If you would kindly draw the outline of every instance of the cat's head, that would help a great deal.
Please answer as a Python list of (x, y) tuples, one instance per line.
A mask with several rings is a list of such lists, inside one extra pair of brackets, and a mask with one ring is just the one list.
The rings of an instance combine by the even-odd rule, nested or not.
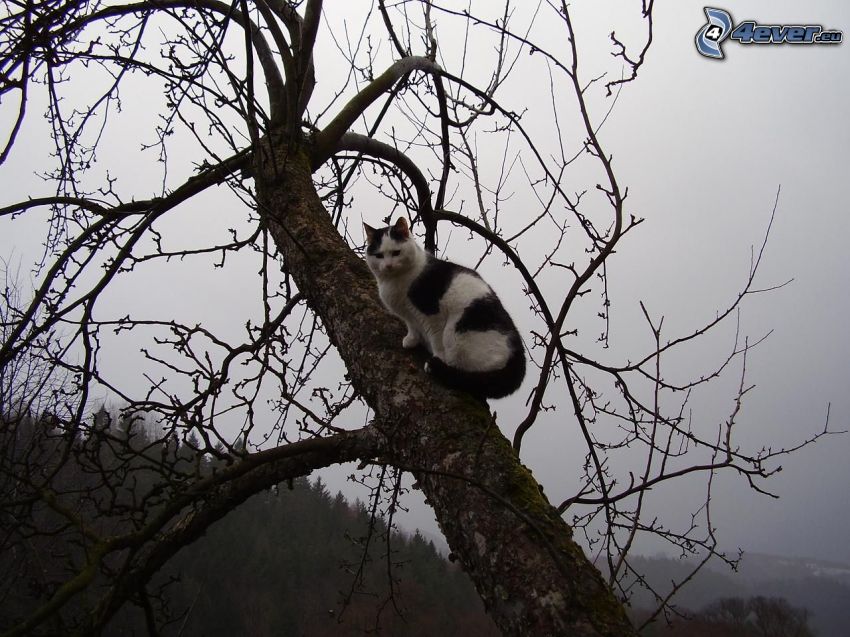
[(418, 257), (418, 248), (410, 232), (407, 221), (404, 217), (400, 217), (393, 226), (376, 229), (364, 223), (364, 229), (367, 241), (366, 260), (369, 267), (377, 279), (392, 278), (410, 270), (416, 264)]

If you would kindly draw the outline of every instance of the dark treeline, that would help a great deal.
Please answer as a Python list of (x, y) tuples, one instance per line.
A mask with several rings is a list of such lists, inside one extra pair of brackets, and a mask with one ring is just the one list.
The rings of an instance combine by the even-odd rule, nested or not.
[[(498, 635), (465, 573), (442, 557), (420, 534), (408, 535), (389, 530), (383, 518), (361, 503), (349, 504), (341, 494), (331, 495), (320, 480), (301, 478), (252, 497), (214, 525), (202, 538), (181, 550), (145, 589), (108, 624), (107, 635), (285, 635), (289, 636), (362, 635), (377, 630), (386, 635)], [(102, 411), (95, 415), (95, 426), (75, 443), (70, 458), (59, 455), (68, 432), (51, 426), (49, 419), (4, 419), (0, 477), (0, 634), (47, 600), (59, 594), (70, 570), (78, 569), (87, 559), (80, 536), (90, 531), (68, 522), (76, 517), (98, 520), (96, 534), (116, 536), (133, 531), (133, 516), (125, 513), (144, 508), (155, 511), (162, 496), (163, 470), (177, 483), (185, 475), (216, 471), (220, 462), (194, 453), (191, 438), (183, 442), (159, 436), (150, 424)], [(33, 634), (71, 635), (98, 602), (96, 592), (79, 595)], [(27, 497), (39, 484), (41, 475), (59, 470), (62, 492), (47, 500)], [(137, 450), (131, 462), (121, 450), (128, 445)]]

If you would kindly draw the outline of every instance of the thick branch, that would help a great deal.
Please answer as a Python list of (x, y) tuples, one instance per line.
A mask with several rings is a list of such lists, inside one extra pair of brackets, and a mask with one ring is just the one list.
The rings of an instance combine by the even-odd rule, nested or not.
[(299, 47), (296, 53), (298, 70), (299, 116), (302, 115), (308, 103), (315, 82), (313, 66), (313, 50), (322, 13), (322, 0), (309, 0), (306, 8), (301, 30)]
[[(128, 599), (144, 588), (148, 580), (181, 549), (198, 539), (214, 523), (251, 496), (285, 480), (309, 474), (316, 469), (344, 462), (374, 458), (380, 451), (381, 436), (372, 425), (355, 431), (336, 434), (330, 437), (309, 439), (257, 453), (196, 483), (139, 531), (125, 536), (108, 539), (92, 549), (87, 568), (60, 590), (52, 601), (26, 621), (3, 635), (7, 637), (26, 634), (74, 595), (82, 590), (94, 574), (101, 560), (113, 551), (129, 548), (131, 553), (127, 563), (85, 625), (77, 633), (81, 635), (98, 634), (114, 614)], [(188, 512), (175, 523), (171, 522), (187, 507)], [(56, 608), (50, 606), (55, 600)]]
[(440, 66), (425, 57), (410, 56), (396, 62), (380, 76), (376, 78), (346, 104), (337, 116), (322, 130), (316, 136), (313, 157), (313, 166), (319, 166), (330, 158), (343, 134), (347, 132), (356, 119), (362, 115), (371, 104), (383, 94), (389, 91), (397, 81), (412, 71), (419, 70), (429, 72), (441, 72)]
[(373, 157), (386, 160), (399, 168), (411, 181), (416, 191), (420, 214), (426, 229), (425, 249), (433, 253), (435, 250), (435, 241), (436, 227), (431, 199), (431, 192), (426, 178), (412, 160), (396, 148), (376, 139), (355, 133), (347, 132), (340, 138), (335, 151), (355, 151)]
[(249, 32), (254, 49), (262, 66), (269, 95), (272, 121), (276, 121), (284, 113), (285, 93), (284, 83), (275, 58), (259, 27), (246, 15), (220, 0), (150, 0), (135, 3), (112, 6), (64, 25), (54, 36), (60, 39), (76, 32), (97, 21), (139, 13), (153, 12), (171, 9), (207, 9), (227, 19), (231, 19)]

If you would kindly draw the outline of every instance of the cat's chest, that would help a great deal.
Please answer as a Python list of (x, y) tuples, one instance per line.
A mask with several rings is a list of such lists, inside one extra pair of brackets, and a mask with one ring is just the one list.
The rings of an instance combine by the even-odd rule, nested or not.
[(395, 282), (391, 283), (386, 283), (379, 286), (379, 296), (386, 307), (395, 313), (404, 316), (409, 315), (413, 308), (408, 296), (409, 286), (406, 282)]

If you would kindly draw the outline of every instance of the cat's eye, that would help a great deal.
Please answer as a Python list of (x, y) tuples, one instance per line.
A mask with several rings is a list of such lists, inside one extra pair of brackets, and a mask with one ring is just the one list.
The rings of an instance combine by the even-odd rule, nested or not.
[(400, 250), (393, 250), (395, 251), (391, 251), (391, 255), (395, 257), (399, 256), (401, 252)]
[(383, 259), (384, 255), (383, 253), (379, 252), (380, 253), (375, 253), (374, 256), (379, 259)]

